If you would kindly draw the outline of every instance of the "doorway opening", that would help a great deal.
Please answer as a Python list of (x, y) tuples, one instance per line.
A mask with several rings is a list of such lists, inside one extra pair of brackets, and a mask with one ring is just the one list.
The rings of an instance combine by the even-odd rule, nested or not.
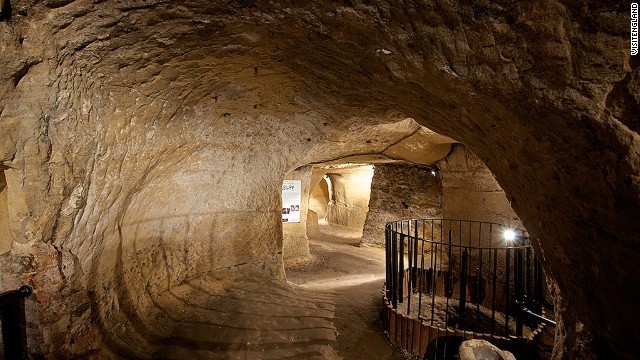
[(309, 199), (309, 206), (311, 210), (317, 209), (319, 234), (325, 234), (334, 239), (341, 239), (357, 246), (362, 235), (369, 208), (369, 203), (371, 191), (371, 185), (374, 172), (374, 166), (369, 164), (347, 164), (341, 166), (317, 170), (322, 173), (322, 177), (312, 192), (317, 194), (316, 199)]
[(319, 183), (314, 187), (310, 194), (309, 203), (309, 210), (315, 212), (315, 215), (319, 221), (324, 220), (327, 212), (328, 205), (331, 199), (330, 196), (330, 181), (328, 175), (324, 175), (321, 179)]
[(363, 318), (370, 318), (377, 324), (369, 329), (350, 328), (353, 324), (344, 324), (349, 330), (344, 333), (379, 333), (381, 337), (386, 338), (377, 312), (370, 309), (379, 307), (379, 289), (385, 282), (385, 225), (390, 221), (401, 219), (465, 219), (486, 222), (498, 222), (514, 228), (522, 228), (520, 221), (511, 208), (504, 192), (496, 181), (491, 172), (475, 154), (461, 144), (455, 144), (444, 158), (427, 164), (419, 164), (406, 161), (385, 161), (356, 164), (325, 164), (310, 168), (307, 197), (306, 236), (308, 247), (308, 256), (284, 261), (287, 279), (296, 287), (331, 295), (336, 308), (352, 313), (361, 313)]

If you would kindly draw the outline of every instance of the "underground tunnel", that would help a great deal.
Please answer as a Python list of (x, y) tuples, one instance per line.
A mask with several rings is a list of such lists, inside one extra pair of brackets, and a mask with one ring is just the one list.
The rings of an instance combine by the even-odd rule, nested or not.
[[(0, 175), (0, 291), (21, 305), (20, 352), (32, 358), (141, 358), (145, 359), (236, 358), (403, 358), (382, 320), (387, 223), (410, 219), (456, 219), (503, 224), (526, 230), (531, 250), (543, 266), (557, 324), (550, 359), (634, 359), (640, 357), (638, 265), (640, 261), (640, 105), (638, 58), (629, 49), (630, 2), (545, 0), (540, 2), (352, 1), (143, 1), (5, 0), (0, 8)], [(283, 222), (283, 182), (300, 180), (300, 222)], [(330, 289), (315, 280), (336, 277), (335, 257), (354, 272), (341, 274), (346, 285)], [(13, 318), (3, 313), (3, 340)], [(369, 180), (360, 178), (358, 167), (373, 171)], [(33, 293), (17, 291), (26, 284)], [(373, 290), (376, 299), (363, 298)]]

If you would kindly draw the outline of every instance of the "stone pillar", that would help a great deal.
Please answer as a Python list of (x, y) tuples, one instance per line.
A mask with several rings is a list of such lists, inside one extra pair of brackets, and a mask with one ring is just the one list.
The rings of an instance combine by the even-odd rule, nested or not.
[[(309, 249), (307, 233), (307, 227), (310, 192), (310, 183), (312, 170), (311, 166), (305, 166), (288, 173), (285, 177), (286, 180), (301, 180), (302, 187), (301, 192), (300, 219), (300, 223), (282, 223), (283, 233), (283, 248), (282, 252), (284, 260), (309, 255)], [(317, 216), (316, 218), (316, 228), (317, 226)]]

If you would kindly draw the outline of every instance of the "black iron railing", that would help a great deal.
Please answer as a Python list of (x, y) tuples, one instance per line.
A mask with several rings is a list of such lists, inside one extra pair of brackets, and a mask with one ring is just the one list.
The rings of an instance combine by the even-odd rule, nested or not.
[(11, 360), (18, 359), (20, 360), (28, 358), (27, 351), (26, 319), (24, 303), (24, 298), (28, 297), (32, 293), (31, 288), (25, 285), (16, 290), (8, 291), (0, 294), (0, 316), (2, 335), (2, 342), (0, 345), (0, 358)]
[(386, 225), (386, 277), (385, 296), (396, 311), (430, 326), (447, 330), (461, 330), (473, 337), (473, 333), (504, 337), (527, 337), (543, 320), (543, 306), (547, 303), (544, 297), (546, 284), (541, 265), (533, 252), (526, 231), (498, 224), (473, 221), (442, 219), (411, 219), (391, 222)]

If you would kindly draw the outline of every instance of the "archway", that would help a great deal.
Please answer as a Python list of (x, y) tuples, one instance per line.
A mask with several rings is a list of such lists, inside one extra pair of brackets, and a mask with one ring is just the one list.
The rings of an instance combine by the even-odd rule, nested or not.
[(318, 220), (324, 220), (330, 200), (330, 181), (331, 181), (327, 175), (324, 175), (319, 182), (315, 187), (314, 186), (309, 199), (309, 209), (315, 213)]
[[(84, 334), (88, 349), (110, 348), (121, 341), (106, 330), (119, 321), (93, 327), (96, 312), (108, 319), (125, 314), (113, 293), (117, 282), (140, 274), (113, 272), (115, 262), (128, 260), (130, 253), (117, 254), (118, 238), (129, 201), (149, 184), (149, 175), (180, 161), (183, 150), (216, 153), (205, 161), (214, 164), (204, 185), (222, 191), (174, 199), (180, 209), (205, 208), (225, 231), (207, 221), (199, 224), (220, 236), (220, 247), (256, 250), (251, 261), (240, 255), (231, 263), (221, 262), (227, 272), (240, 274), (264, 267), (269, 276), (279, 280), (280, 248), (277, 206), (282, 175), (303, 165), (361, 153), (369, 147), (392, 156), (402, 154), (367, 126), (407, 117), (469, 145), (494, 173), (514, 209), (520, 214), (558, 284), (565, 337), (558, 342), (557, 357), (637, 357), (638, 330), (637, 289), (631, 286), (639, 262), (638, 233), (640, 148), (636, 120), (638, 61), (628, 53), (628, 31), (611, 25), (628, 23), (628, 6), (619, 2), (575, 3), (551, 0), (542, 3), (516, 2), (511, 4), (424, 2), (395, 5), (385, 1), (327, 2), (192, 2), (188, 8), (166, 2), (148, 2), (138, 5), (104, 2), (16, 2), (11, 22), (2, 22), (5, 72), (0, 89), (3, 134), (10, 140), (2, 143), (1, 160), (16, 170), (25, 196), (24, 219), (29, 226), (15, 225), (16, 240), (53, 253), (63, 248), (83, 271), (77, 276), (61, 273), (60, 283), (43, 282), (41, 288), (50, 295), (62, 288), (99, 299), (90, 303), (42, 296), (44, 348), (65, 347), (68, 357), (82, 352), (67, 341)], [(158, 350), (171, 333), (145, 338), (138, 348)], [(2, 263), (16, 281), (24, 277), (14, 268), (15, 256)], [(247, 224), (262, 213), (270, 216), (253, 231), (246, 231)], [(196, 188), (196, 176), (174, 179), (186, 189)], [(199, 277), (205, 269), (181, 268), (186, 278)], [(147, 309), (132, 297), (123, 302), (144, 314)], [(52, 274), (42, 264), (29, 273)], [(120, 338), (130, 339), (131, 327), (124, 327)], [(162, 215), (173, 216), (170, 203)], [(153, 209), (154, 196), (148, 196), (148, 207)], [(73, 189), (84, 189), (72, 200)]]

